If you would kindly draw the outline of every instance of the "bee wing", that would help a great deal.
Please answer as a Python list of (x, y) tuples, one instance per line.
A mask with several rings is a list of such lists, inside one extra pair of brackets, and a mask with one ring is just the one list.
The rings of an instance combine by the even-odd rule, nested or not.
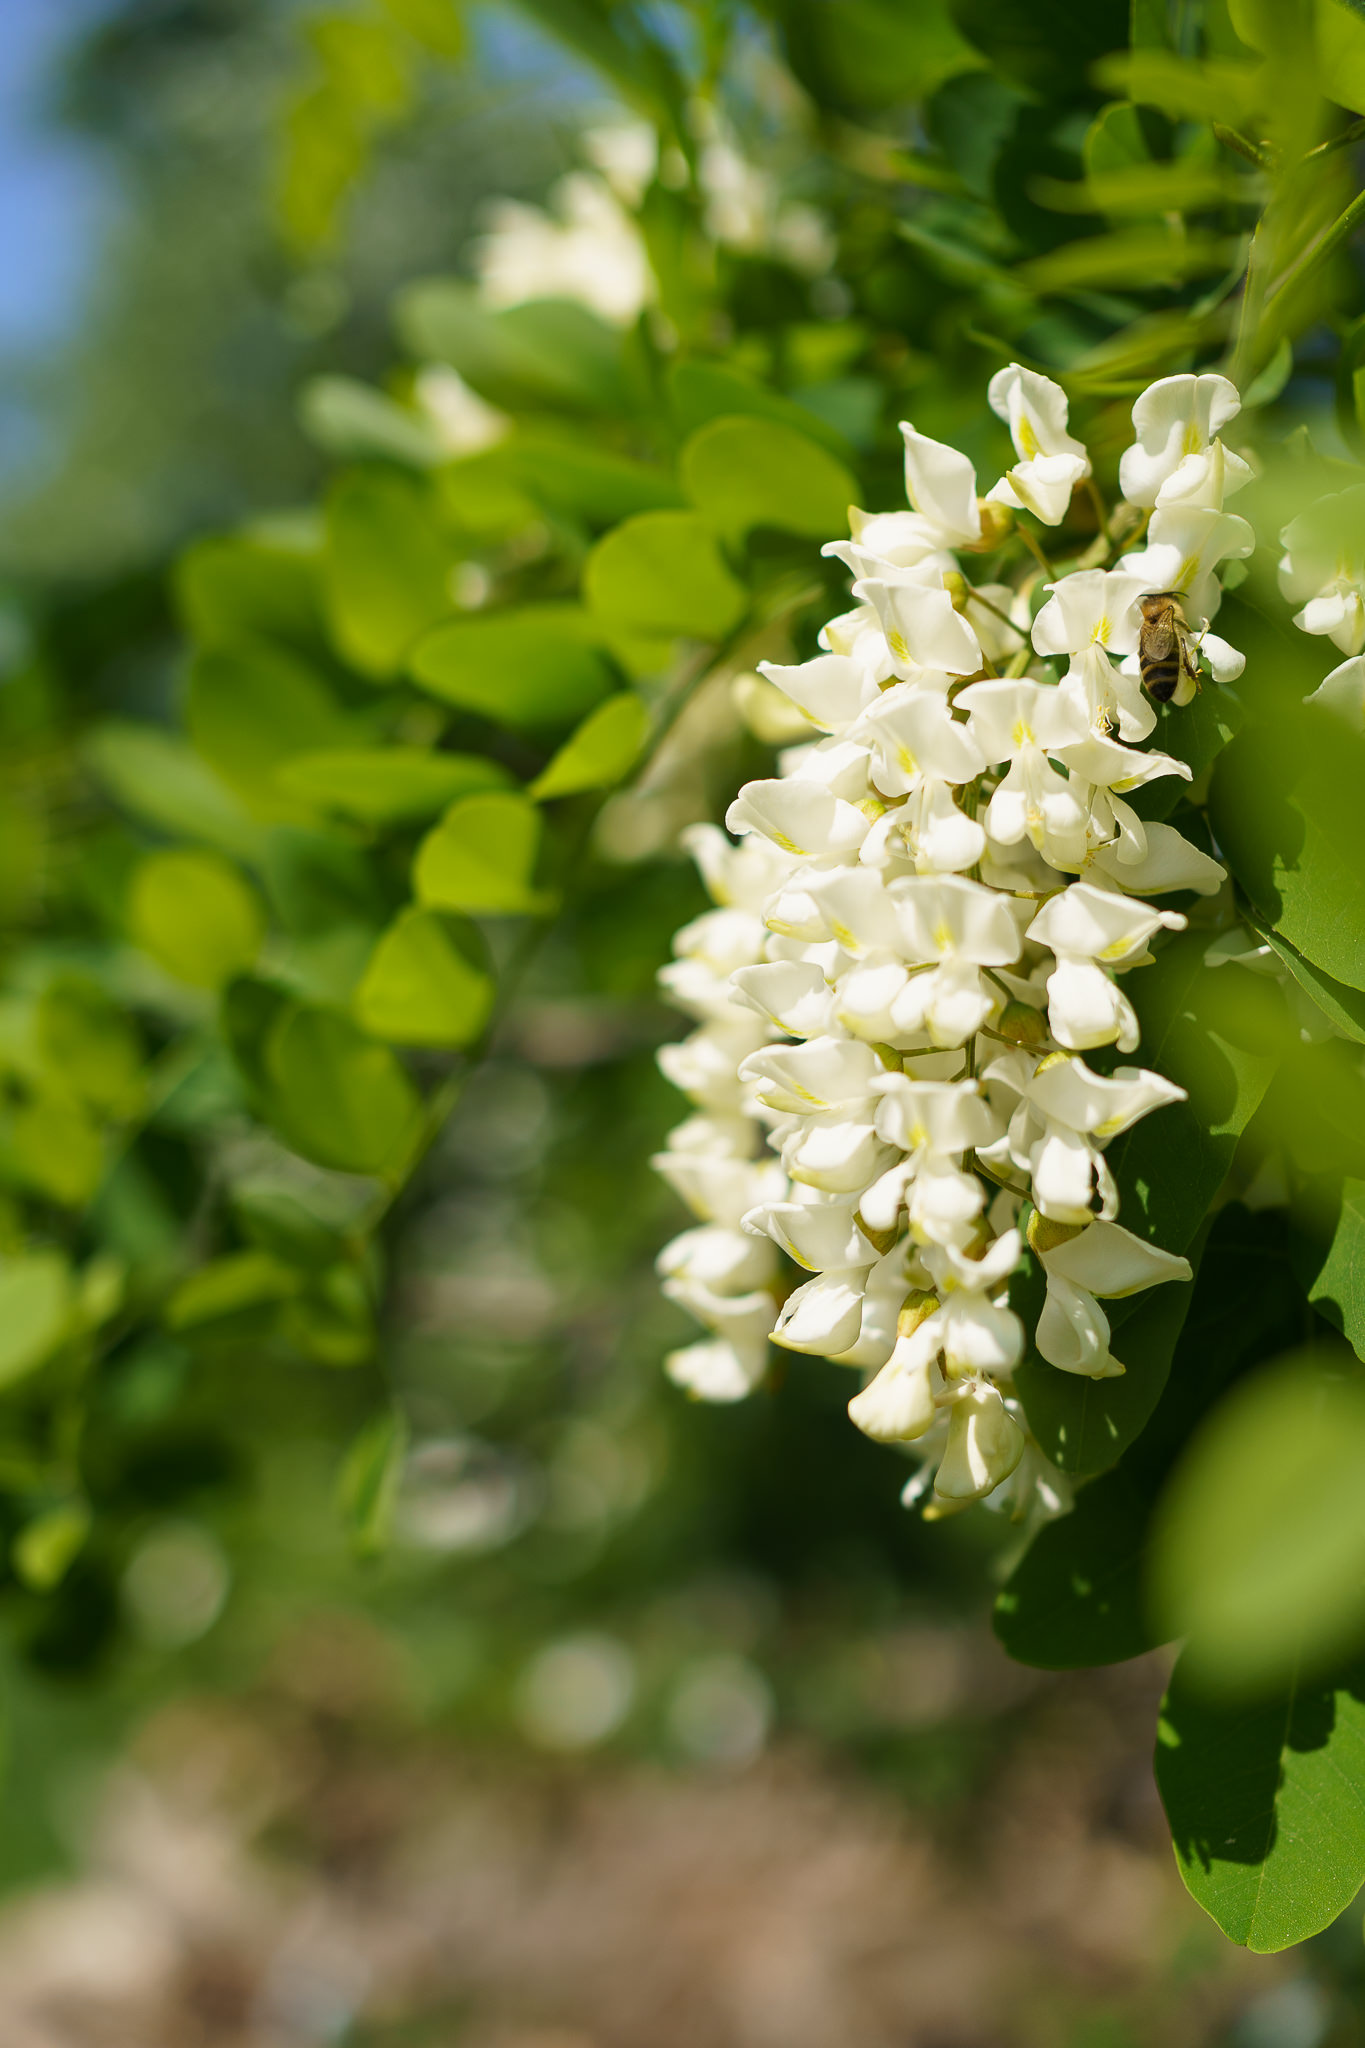
[(1141, 635), (1141, 654), (1149, 660), (1160, 662), (1175, 653), (1178, 645), (1178, 635), (1173, 620), (1168, 616), (1160, 621), (1145, 625)]

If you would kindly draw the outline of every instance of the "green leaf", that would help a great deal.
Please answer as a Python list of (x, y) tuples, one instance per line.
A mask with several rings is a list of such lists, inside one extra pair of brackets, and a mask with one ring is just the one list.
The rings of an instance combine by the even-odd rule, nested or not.
[(382, 0), (382, 5), (399, 25), (434, 54), (449, 59), (459, 58), (464, 52), (467, 38), (462, 10), (455, 0)]
[(394, 1408), (375, 1416), (363, 1427), (347, 1451), (338, 1479), (338, 1504), (357, 1554), (364, 1556), (378, 1555), (387, 1547), (392, 1516), (408, 1440), (407, 1420)]
[(1286, 939), (1253, 913), (1243, 910), (1244, 920), (1253, 931), (1267, 943), (1290, 970), (1295, 980), (1336, 1028), (1359, 1042), (1365, 1042), (1365, 992), (1336, 981), (1303, 957)]
[(1215, 766), (1209, 801), (1210, 822), (1235, 877), (1263, 919), (1306, 959), (1332, 979), (1365, 991), (1365, 896), (1359, 881), (1365, 869), (1365, 818), (1358, 797), (1365, 780), (1365, 744), (1342, 723), (1312, 706), (1290, 713), (1274, 711), (1240, 734)]
[(538, 802), (588, 789), (609, 788), (623, 779), (635, 765), (645, 745), (650, 727), (649, 712), (641, 699), (632, 692), (620, 692), (597, 707), (557, 753), (528, 790)]
[(1340, 1203), (1325, 1250), (1308, 1256), (1307, 1296), (1320, 1313), (1347, 1337), (1359, 1357), (1365, 1358), (1365, 1181), (1347, 1177), (1340, 1185)]
[(398, 294), (395, 310), (397, 328), (406, 346), (421, 359), (449, 362), (482, 397), (511, 411), (550, 405), (576, 411), (619, 413), (623, 394), (621, 338), (588, 308), (575, 302), (546, 299), (499, 311), (484, 306), (473, 286), (457, 280), (436, 278), (414, 282)]
[(285, 1304), (279, 1323), (280, 1335), (315, 1362), (338, 1370), (360, 1365), (373, 1354), (375, 1339), (373, 1313), (362, 1275), (353, 1265), (337, 1265), (313, 1281), (304, 1291)]
[(1056, 100), (1083, 99), (1091, 84), (1090, 67), (1105, 54), (1127, 48), (1129, 37), (1129, 0), (954, 0), (952, 15), (957, 28), (1005, 79), (1033, 95)]
[(342, 1171), (398, 1178), (408, 1160), (419, 1129), (421, 1106), (417, 1092), (394, 1054), (337, 1011), (291, 1004), (274, 1020), (265, 1047), (265, 1064), (281, 1119), (279, 1127), (290, 1144), (313, 1162)]
[(50, 1509), (25, 1525), (15, 1537), (11, 1547), (11, 1558), (17, 1578), (32, 1591), (43, 1593), (54, 1591), (64, 1578), (84, 1545), (91, 1527), (91, 1515), (88, 1505), (81, 1501), (71, 1501)]
[(444, 918), (430, 911), (410, 907), (404, 910), (378, 943), (352, 1000), (357, 1020), (374, 1036), (394, 1043), (433, 1046), (464, 1046), (476, 1039), (490, 1015), (494, 991), (487, 953), (476, 929), (463, 920)]
[(66, 1336), (73, 1306), (71, 1275), (65, 1255), (53, 1248), (0, 1255), (0, 1387), (10, 1386), (41, 1366)]
[(271, 1309), (297, 1291), (303, 1283), (299, 1271), (262, 1248), (237, 1251), (210, 1261), (191, 1273), (172, 1294), (163, 1313), (166, 1326), (179, 1334), (208, 1326), (239, 1325), (263, 1309)]
[(142, 1096), (139, 1081), (143, 1050), (136, 1024), (95, 982), (75, 975), (62, 975), (49, 982), (38, 999), (34, 1030), (41, 1058), (64, 1085), (86, 1103), (110, 1116), (134, 1112)]
[(383, 922), (386, 909), (385, 895), (370, 859), (362, 849), (339, 833), (283, 826), (270, 833), (264, 860), (264, 879), (271, 904), (281, 921), (298, 936), (325, 936), (347, 926), (373, 930)]
[(200, 654), (190, 666), (185, 720), (193, 745), (214, 770), (243, 797), (251, 809), (267, 819), (288, 812), (275, 783), (276, 767), (290, 756), (340, 744), (352, 735), (352, 727), (317, 674), (288, 652), (263, 645), (216, 649)]
[(817, 441), (839, 456), (849, 453), (847, 441), (836, 429), (795, 401), (726, 367), (706, 362), (687, 362), (676, 365), (668, 375), (669, 396), (680, 433), (690, 435), (710, 421), (725, 416), (751, 416), (782, 424)]
[(1150, 1590), (1153, 1614), (1166, 1636), (1187, 1636), (1186, 1671), (1210, 1695), (1245, 1696), (1269, 1693), (1302, 1670), (1320, 1673), (1360, 1647), (1365, 1629), (1365, 1493), (1358, 1482), (1365, 1459), (1365, 1380), (1334, 1371), (1331, 1355), (1300, 1352), (1264, 1370), (1232, 1392), (1195, 1437), (1162, 1499), (1153, 1527)]
[(154, 726), (111, 720), (95, 728), (85, 743), (85, 754), (94, 775), (124, 809), (158, 830), (250, 859), (260, 847), (260, 827), (239, 799), (186, 742)]
[(843, 466), (803, 434), (775, 422), (735, 417), (715, 420), (692, 435), (681, 455), (681, 477), (692, 503), (725, 542), (739, 543), (753, 527), (766, 527), (819, 539), (843, 530), (859, 491), (855, 480)]
[(339, 652), (355, 667), (377, 682), (397, 676), (409, 651), (425, 632), (454, 608), (448, 581), (455, 554), (431, 514), (429, 495), (420, 484), (392, 472), (360, 471), (340, 478), (327, 498), (324, 585), (328, 617)]
[(1335, 1682), (1294, 1682), (1275, 1698), (1253, 1706), (1212, 1703), (1195, 1688), (1180, 1660), (1163, 1705), (1155, 1759), (1157, 1783), (1171, 1828), (1179, 1868), (1188, 1890), (1231, 1940), (1258, 1953), (1279, 1952), (1325, 1929), (1350, 1903), (1365, 1877), (1365, 1669), (1354, 1668)]
[(59, 1093), (37, 1093), (10, 1109), (0, 1123), (0, 1158), (11, 1177), (65, 1207), (81, 1208), (93, 1197), (103, 1176), (106, 1154), (100, 1130), (87, 1109), (64, 1091)]
[(439, 752), (417, 747), (334, 748), (298, 756), (281, 765), (275, 776), (279, 788), (318, 809), (333, 810), (375, 827), (408, 824), (432, 816), (460, 796), (508, 787), (513, 779), (500, 764), (473, 754)]
[(318, 558), (314, 553), (244, 533), (207, 539), (190, 547), (179, 559), (173, 577), (180, 614), (190, 635), (205, 648), (268, 641), (314, 655), (325, 647)]
[(131, 938), (173, 976), (194, 986), (216, 989), (255, 962), (266, 928), (260, 899), (240, 872), (224, 858), (209, 851), (181, 850), (150, 854), (135, 870), (129, 894), (128, 921)]
[(593, 611), (603, 623), (620, 633), (719, 640), (745, 615), (746, 593), (725, 565), (707, 523), (693, 513), (662, 511), (634, 516), (602, 538), (589, 555), (584, 574), (584, 592)]
[(593, 447), (567, 441), (522, 434), (485, 458), (487, 466), (500, 465), (528, 496), (551, 513), (582, 519), (592, 525), (607, 526), (642, 511), (684, 507), (686, 500), (678, 483), (661, 469)]
[(1081, 1486), (1073, 1511), (1041, 1528), (996, 1603), (995, 1630), (1011, 1657), (1042, 1668), (1081, 1668), (1140, 1655), (1159, 1641), (1145, 1608), (1147, 1532), (1160, 1485), (1199, 1420), (1230, 1381), (1251, 1365), (1292, 1345), (1302, 1328), (1302, 1297), (1291, 1267), (1285, 1218), (1275, 1211), (1249, 1212), (1234, 1202), (1218, 1212), (1202, 1255), (1167, 1381), (1150, 1421), (1113, 1469)]
[(818, 104), (850, 115), (925, 100), (949, 77), (980, 65), (981, 57), (955, 29), (947, 0), (918, 0), (912, 11), (892, 0), (779, 0), (777, 12), (788, 64)]
[(413, 681), (444, 701), (517, 729), (533, 730), (567, 724), (581, 717), (611, 689), (612, 672), (601, 650), (601, 630), (580, 606), (565, 603), (528, 606), (512, 611), (463, 618), (437, 628), (415, 648), (409, 666)]
[(533, 805), (520, 795), (496, 794), (458, 801), (419, 846), (414, 867), (415, 890), (420, 903), (432, 909), (494, 914), (541, 914), (550, 900), (531, 885), (541, 833), (541, 818)]
[(345, 1235), (285, 1188), (268, 1183), (240, 1183), (231, 1190), (230, 1203), (237, 1226), (257, 1247), (285, 1263), (311, 1271), (322, 1271), (342, 1261), (348, 1253)]
[(434, 430), (423, 418), (380, 390), (359, 380), (337, 374), (312, 378), (304, 387), (299, 403), (299, 418), (305, 433), (329, 455), (344, 460), (389, 459), (422, 471), (439, 466), (445, 453)]

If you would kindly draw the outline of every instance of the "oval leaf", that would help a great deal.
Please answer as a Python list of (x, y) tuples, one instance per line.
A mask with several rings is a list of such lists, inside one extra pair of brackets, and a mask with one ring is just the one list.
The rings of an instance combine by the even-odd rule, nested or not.
[(215, 989), (251, 966), (258, 954), (265, 930), (264, 912), (255, 891), (231, 862), (209, 851), (182, 850), (155, 853), (144, 859), (134, 874), (129, 895), (129, 927), (132, 938), (173, 976), (194, 986)]
[(456, 804), (419, 847), (413, 873), (418, 900), (427, 907), (490, 914), (534, 914), (545, 908), (546, 898), (530, 886), (542, 827), (539, 814), (524, 797), (508, 793), (466, 799)]
[(440, 699), (508, 726), (523, 729), (562, 726), (583, 716), (611, 688), (611, 671), (600, 649), (600, 632), (580, 606), (555, 603), (455, 620), (427, 636), (415, 650), (409, 665), (413, 681)]
[(607, 534), (590, 553), (584, 575), (584, 591), (596, 615), (615, 632), (628, 634), (719, 639), (739, 622), (745, 610), (746, 594), (724, 563), (709, 526), (695, 513), (661, 511), (637, 515)]
[(819, 539), (844, 530), (850, 505), (857, 501), (858, 485), (844, 466), (803, 434), (788, 426), (754, 418), (719, 418), (697, 431), (681, 454), (682, 481), (695, 507), (726, 541), (740, 541), (753, 527), (766, 527)]
[(566, 743), (530, 787), (530, 795), (540, 801), (584, 790), (611, 787), (623, 779), (640, 757), (650, 728), (649, 712), (639, 697), (630, 692), (621, 692), (598, 707)]
[(486, 964), (487, 955), (473, 926), (415, 908), (407, 908), (380, 939), (352, 1001), (360, 1024), (374, 1035), (394, 1043), (435, 1046), (466, 1046), (479, 1035), (490, 1013), (495, 987)]

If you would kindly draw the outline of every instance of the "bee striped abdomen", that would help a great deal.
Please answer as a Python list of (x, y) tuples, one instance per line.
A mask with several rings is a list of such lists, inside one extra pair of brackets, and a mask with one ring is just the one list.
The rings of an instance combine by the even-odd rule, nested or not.
[(1178, 687), (1181, 671), (1181, 659), (1178, 647), (1165, 659), (1144, 659), (1141, 663), (1141, 681), (1148, 693), (1156, 702), (1169, 702)]

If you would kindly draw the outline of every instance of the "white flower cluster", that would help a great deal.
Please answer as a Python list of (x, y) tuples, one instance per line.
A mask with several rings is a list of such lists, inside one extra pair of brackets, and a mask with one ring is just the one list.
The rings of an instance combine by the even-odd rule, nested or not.
[[(848, 1364), (867, 1376), (849, 1414), (871, 1438), (914, 1446), (923, 1463), (904, 1494), (939, 1515), (988, 1496), (1018, 1512), (1059, 1506), (1063, 1483), (1032, 1442), (1012, 1382), (1027, 1340), (1006, 1293), (1027, 1236), (1047, 1277), (1035, 1347), (1057, 1369), (1096, 1378), (1120, 1373), (1101, 1301), (1191, 1274), (1187, 1263), (1121, 1229), (1105, 1145), (1182, 1090), (1130, 1064), (1098, 1074), (1082, 1056), (1094, 1047), (1136, 1050), (1139, 1024), (1120, 977), (1150, 959), (1149, 940), (1186, 919), (1145, 899), (1175, 891), (1216, 892), (1224, 870), (1170, 825), (1142, 821), (1125, 797), (1153, 778), (1191, 773), (1180, 759), (1138, 747), (1157, 722), (1138, 681), (1139, 597), (1179, 589), (1215, 678), (1238, 674), (1242, 657), (1205, 630), (1219, 600), (1218, 562), (1250, 552), (1252, 532), (1221, 500), (1248, 472), (1217, 436), (1239, 406), (1235, 387), (1218, 375), (1170, 377), (1140, 397), (1120, 478), (1128, 503), (1148, 514), (1145, 550), (1116, 561), (1105, 523), (1030, 618), (1041, 550), (1017, 515), (1061, 526), (1078, 483), (1094, 494), (1087, 451), (1068, 431), (1066, 396), (1052, 381), (1013, 364), (990, 382), (989, 404), (1007, 422), (1018, 461), (983, 498), (966, 456), (904, 425), (908, 512), (851, 515), (852, 538), (826, 548), (853, 572), (855, 608), (828, 622), (813, 660), (762, 669), (812, 727), (811, 741), (780, 754), (778, 776), (746, 785), (718, 828), (694, 827), (689, 841), (716, 906), (680, 932), (662, 983), (699, 1028), (660, 1054), (664, 1072), (696, 1105), (656, 1164), (700, 1220), (660, 1255), (665, 1287), (710, 1333), (668, 1359), (670, 1376), (704, 1399), (739, 1399), (765, 1372), (767, 1341)], [(811, 1275), (779, 1302), (778, 1249)], [(970, 582), (960, 560), (990, 554), (999, 581)]]
[(1294, 621), (1307, 634), (1328, 637), (1347, 658), (1331, 671), (1308, 699), (1343, 716), (1357, 731), (1365, 730), (1365, 485), (1357, 485), (1320, 499), (1286, 526), (1279, 537), (1285, 550), (1279, 566), (1280, 587), (1287, 600), (1301, 606)]

